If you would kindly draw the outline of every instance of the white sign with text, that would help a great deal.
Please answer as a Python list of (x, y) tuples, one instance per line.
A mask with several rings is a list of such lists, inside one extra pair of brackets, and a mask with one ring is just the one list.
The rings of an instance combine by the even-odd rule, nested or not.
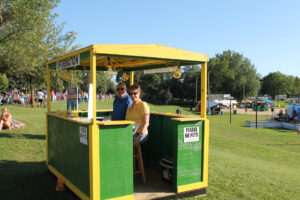
[(88, 132), (86, 127), (84, 127), (80, 126), (79, 128), (80, 138), (80, 142), (86, 145), (88, 145), (88, 137), (87, 136)]
[(80, 54), (76, 55), (75, 55), (62, 60), (56, 62), (56, 69), (59, 70), (65, 69), (80, 65)]
[(170, 67), (166, 68), (160, 68), (156, 69), (144, 70), (144, 74), (148, 74), (161, 73), (173, 72), (175, 71), (177, 67)]
[(184, 143), (189, 142), (194, 142), (199, 141), (199, 127), (185, 127), (184, 130)]

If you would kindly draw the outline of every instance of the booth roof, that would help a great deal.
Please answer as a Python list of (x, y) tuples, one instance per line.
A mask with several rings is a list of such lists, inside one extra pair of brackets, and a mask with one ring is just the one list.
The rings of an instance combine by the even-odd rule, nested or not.
[(115, 44), (112, 45), (108, 44), (101, 45), (93, 45), (83, 48), (50, 61), (47, 63), (51, 69), (56, 69), (56, 62), (64, 60), (76, 55), (80, 55), (80, 65), (72, 68), (73, 69), (89, 69), (90, 63), (90, 52), (94, 52), (96, 55), (96, 62), (97, 70), (101, 70), (105, 71), (108, 69), (108, 65), (112, 67), (113, 71), (132, 71), (149, 69), (171, 67), (180, 66), (195, 65), (210, 61), (208, 55), (193, 52), (169, 47), (157, 44), (123, 44), (119, 45)]

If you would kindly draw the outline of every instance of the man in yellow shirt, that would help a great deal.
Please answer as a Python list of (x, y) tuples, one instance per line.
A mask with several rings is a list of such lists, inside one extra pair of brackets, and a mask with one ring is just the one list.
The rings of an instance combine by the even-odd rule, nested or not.
[(137, 85), (133, 85), (129, 87), (129, 94), (131, 99), (133, 103), (128, 107), (126, 114), (125, 120), (130, 120), (135, 122), (140, 125), (139, 126), (138, 130), (136, 132), (133, 136), (134, 140), (134, 145), (137, 145), (146, 141), (148, 137), (148, 131), (147, 129), (149, 125), (150, 110), (148, 104), (140, 99), (141, 91), (141, 87)]

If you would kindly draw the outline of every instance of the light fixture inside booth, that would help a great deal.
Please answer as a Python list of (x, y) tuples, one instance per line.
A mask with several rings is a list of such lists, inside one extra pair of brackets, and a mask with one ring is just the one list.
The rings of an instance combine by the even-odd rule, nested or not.
[(113, 78), (114, 74), (113, 73), (112, 65), (111, 64), (110, 57), (107, 57), (107, 66), (108, 70), (107, 68), (107, 74), (109, 78)]
[(123, 72), (122, 76), (122, 80), (125, 81), (127, 81), (129, 78), (126, 72)]
[(176, 79), (177, 79), (181, 78), (182, 73), (181, 72), (180, 66), (179, 65), (173, 73), (173, 77)]

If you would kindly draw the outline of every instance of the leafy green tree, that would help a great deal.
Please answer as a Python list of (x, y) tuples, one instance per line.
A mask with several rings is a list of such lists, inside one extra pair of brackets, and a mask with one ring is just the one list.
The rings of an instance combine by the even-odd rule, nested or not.
[(1, 92), (8, 88), (8, 80), (6, 76), (6, 74), (0, 74), (0, 92)]
[[(1, 62), (0, 67), (1, 71), (5, 71), (9, 73), (11, 77), (15, 77), (10, 74), (18, 74), (22, 81), (26, 82), (32, 92), (32, 98), (34, 98), (34, 88), (44, 86), (46, 75), (45, 65), (48, 59), (56, 57), (76, 48), (77, 47), (70, 48), (76, 37), (76, 33), (72, 31), (62, 35), (63, 25), (57, 26), (54, 21), (57, 16), (56, 14), (51, 14), (51, 10), (57, 5), (58, 1), (44, 0), (39, 1), (29, 0), (25, 2), (20, 0), (15, 1), (5, 1), (5, 11), (8, 13), (13, 13), (17, 11), (21, 8), (24, 10), (22, 13), (29, 16), (24, 16), (24, 19), (32, 15), (34, 16), (34, 20), (33, 24), (29, 19), (29, 24), (23, 23), (23, 27), (19, 27), (20, 19), (12, 17), (9, 23), (10, 27), (3, 26), (5, 30), (10, 28), (12, 25), (11, 32), (6, 33), (8, 39), (3, 39), (0, 48), (1, 52), (0, 57)], [(61, 77), (64, 72), (57, 72), (50, 78), (57, 79), (57, 82), (63, 82)], [(20, 34), (19, 30), (26, 30)]]
[(0, 0), (0, 45), (1, 45), (11, 40), (22, 37), (24, 33), (29, 32), (35, 29), (35, 27), (45, 24), (45, 22), (50, 13), (51, 9), (57, 6), (59, 0), (38, 0), (40, 1), (32, 0)]
[(256, 70), (254, 66), (248, 58), (243, 57), (243, 55), (233, 51), (228, 50), (220, 54), (216, 54), (216, 56), (210, 59), (210, 61), (208, 64), (208, 70), (210, 78), (210, 89), (212, 93), (217, 93), (230, 94), (234, 97), (240, 100), (248, 96), (252, 96), (257, 94), (260, 83), (259, 81), (260, 77)]
[(292, 76), (288, 76), (279, 72), (272, 72), (265, 76), (262, 80), (262, 93), (265, 94), (272, 96), (284, 94), (288, 95), (292, 95), (296, 92), (295, 89), (295, 78)]
[(108, 90), (108, 87), (110, 82), (106, 72), (100, 71), (98, 73), (97, 71), (96, 77), (97, 93), (106, 94)]
[(298, 77), (296, 77), (294, 81), (294, 84), (293, 95), (300, 95), (300, 78)]
[(199, 100), (200, 95), (199, 93), (201, 85), (201, 72), (200, 70), (201, 68), (197, 66), (189, 66), (184, 68), (183, 77), (182, 89), (184, 98), (189, 100), (192, 102), (194, 102), (196, 97), (196, 91), (195, 93), (196, 87), (196, 78), (197, 80), (197, 100)]

